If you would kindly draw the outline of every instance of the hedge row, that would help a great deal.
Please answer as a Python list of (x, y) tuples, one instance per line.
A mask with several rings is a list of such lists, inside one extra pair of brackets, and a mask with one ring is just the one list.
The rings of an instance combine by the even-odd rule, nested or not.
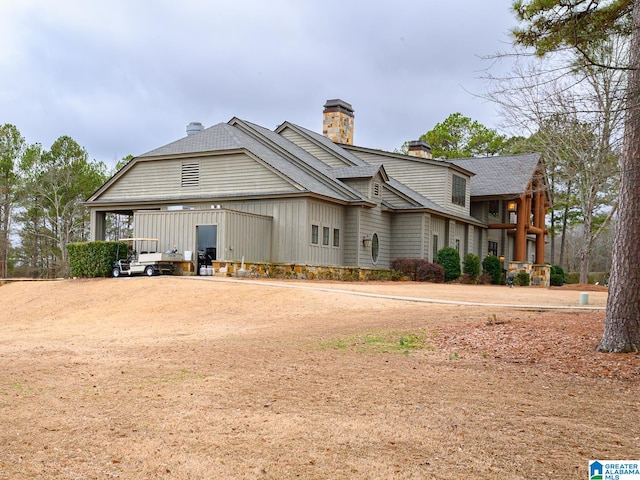
[(121, 259), (127, 258), (128, 246), (125, 242), (99, 241), (93, 242), (83, 242), (71, 243), (67, 245), (67, 249), (69, 257), (70, 273), (72, 277), (106, 277), (111, 276), (112, 268), (118, 256)]

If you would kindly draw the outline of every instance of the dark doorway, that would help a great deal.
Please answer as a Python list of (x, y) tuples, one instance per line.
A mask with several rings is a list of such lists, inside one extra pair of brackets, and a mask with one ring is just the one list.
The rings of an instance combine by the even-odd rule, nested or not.
[(217, 225), (198, 225), (196, 229), (198, 256), (198, 272), (201, 266), (211, 266), (214, 261), (217, 260), (217, 256), (216, 252), (217, 248)]

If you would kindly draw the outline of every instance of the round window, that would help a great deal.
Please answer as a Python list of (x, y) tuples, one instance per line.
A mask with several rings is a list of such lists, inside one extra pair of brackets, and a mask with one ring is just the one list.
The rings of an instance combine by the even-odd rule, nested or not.
[(379, 257), (379, 241), (377, 233), (374, 233), (372, 238), (371, 245), (371, 254), (372, 260), (374, 264), (377, 264)]

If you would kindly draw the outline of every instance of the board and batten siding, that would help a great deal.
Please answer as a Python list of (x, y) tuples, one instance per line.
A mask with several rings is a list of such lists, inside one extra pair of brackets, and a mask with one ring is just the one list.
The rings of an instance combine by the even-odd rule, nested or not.
[(474, 253), (482, 260), (486, 256), (487, 252), (487, 244), (486, 246), (487, 239), (486, 230), (477, 226), (473, 226), (474, 246)]
[(159, 239), (159, 249), (162, 251), (176, 247), (179, 252), (192, 251), (195, 259), (197, 254), (197, 242), (196, 233), (198, 225), (217, 225), (217, 261), (240, 261), (244, 255), (246, 261), (270, 261), (271, 241), (271, 224), (273, 220), (269, 217), (222, 209), (205, 210), (149, 211), (134, 212), (134, 237), (150, 237)]
[(499, 223), (497, 222), (490, 222), (488, 212), (488, 202), (472, 202), (470, 208), (470, 215), (475, 218), (482, 222), (489, 223)]
[(431, 232), (429, 256), (431, 262), (435, 262), (435, 256), (434, 256), (432, 239), (437, 236), (437, 249), (439, 250), (446, 246), (446, 241), (447, 237), (446, 233), (447, 229), (447, 220), (441, 217), (431, 216)]
[(358, 267), (358, 256), (362, 243), (361, 241), (362, 237), (360, 233), (360, 215), (362, 208), (360, 207), (346, 207), (344, 216), (343, 256), (344, 265), (347, 266)]
[[(387, 212), (383, 212), (379, 207), (367, 209), (361, 209), (359, 221), (360, 239), (358, 250), (358, 266), (360, 267), (389, 269), (390, 264), (392, 247), (391, 224), (391, 214)], [(367, 236), (372, 239), (374, 234), (378, 234), (379, 244), (379, 252), (378, 261), (374, 262), (372, 255), (372, 245), (363, 246), (362, 236)]]
[(297, 226), (306, 221), (307, 215), (307, 199), (272, 200), (252, 200), (222, 203), (226, 208), (272, 217), (271, 241), (271, 261), (278, 263), (302, 263), (306, 252), (302, 232)]
[(396, 213), (391, 220), (391, 229), (393, 233), (392, 241), (391, 258), (422, 258), (427, 259), (429, 250), (430, 215), (423, 213), (412, 213), (400, 214)]
[(358, 157), (370, 164), (383, 164), (386, 172), (389, 176), (402, 183), (439, 205), (443, 206), (447, 204), (446, 194), (448, 173), (448, 165), (444, 164), (442, 166), (423, 162), (413, 159), (409, 156), (405, 159), (389, 156), (382, 156), (370, 153), (357, 151), (353, 151)]
[[(309, 201), (309, 206), (308, 221), (307, 225), (301, 224), (297, 227), (306, 233), (306, 239), (308, 247), (308, 259), (306, 263), (320, 265), (327, 265), (338, 266), (343, 264), (344, 218), (344, 207), (325, 202)], [(312, 225), (318, 225), (318, 244), (312, 244)], [(323, 245), (323, 228), (329, 228), (329, 245)], [(334, 229), (339, 229), (339, 246), (333, 246), (333, 233)]]
[(339, 168), (352, 165), (335, 155), (291, 129), (287, 127), (280, 134), (282, 136), (320, 160), (328, 166), (332, 168)]
[[(345, 233), (344, 224), (344, 206), (304, 198), (275, 201), (271, 200), (235, 202), (228, 202), (223, 205), (232, 209), (250, 212), (271, 217), (273, 221), (271, 243), (272, 247), (271, 256), (273, 262), (326, 265), (343, 265), (344, 237)], [(319, 245), (311, 245), (311, 225), (317, 225), (319, 229)], [(330, 237), (329, 246), (322, 245), (322, 230), (324, 226), (330, 229)], [(333, 228), (340, 229), (340, 243), (338, 247), (333, 246)]]
[(461, 260), (466, 252), (467, 246), (467, 240), (466, 236), (467, 224), (456, 222), (455, 227), (455, 237), (453, 247), (454, 249), (456, 246), (455, 240), (459, 240), (459, 252)]
[[(120, 178), (100, 196), (100, 200), (177, 198), (204, 195), (216, 196), (236, 193), (291, 192), (298, 191), (291, 183), (262, 163), (246, 154), (224, 154), (203, 157), (169, 160), (139, 160)], [(183, 165), (196, 165), (190, 185), (182, 185)]]

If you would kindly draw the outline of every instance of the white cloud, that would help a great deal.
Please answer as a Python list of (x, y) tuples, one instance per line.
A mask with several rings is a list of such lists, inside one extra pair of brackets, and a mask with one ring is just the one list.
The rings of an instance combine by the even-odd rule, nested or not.
[(356, 142), (390, 150), (416, 137), (457, 110), (493, 127), (494, 109), (464, 90), (479, 91), (484, 87), (477, 79), (484, 65), (478, 56), (493, 53), (508, 42), (507, 31), (514, 23), (504, 2), (443, 2), (416, 0), (353, 2), (338, 1), (252, 0), (232, 2), (198, 0), (141, 2), (126, 0), (19, 0), (4, 0), (0, 5), (0, 66), (5, 74), (0, 79), (0, 123), (14, 123), (29, 141), (50, 145), (59, 135), (69, 135), (86, 147), (91, 157), (107, 161), (130, 153), (138, 154), (183, 136), (187, 122), (197, 120), (209, 125), (237, 116), (272, 128), (286, 119), (319, 131), (324, 100), (339, 97), (353, 104), (356, 111)]

